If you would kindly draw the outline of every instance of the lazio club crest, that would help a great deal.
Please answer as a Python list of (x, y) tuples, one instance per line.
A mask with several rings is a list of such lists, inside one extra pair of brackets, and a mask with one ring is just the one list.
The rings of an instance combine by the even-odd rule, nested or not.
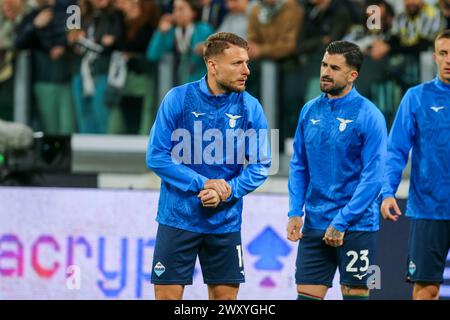
[(354, 121), (352, 120), (348, 120), (341, 118), (337, 117), (339, 118), (335, 118), (340, 122), (339, 129), (339, 131), (342, 132), (346, 130), (347, 124), (348, 124), (350, 123)]
[(242, 117), (241, 115), (234, 115), (226, 113), (225, 114), (229, 119), (229, 124), (230, 128), (234, 128), (236, 125), (236, 120)]

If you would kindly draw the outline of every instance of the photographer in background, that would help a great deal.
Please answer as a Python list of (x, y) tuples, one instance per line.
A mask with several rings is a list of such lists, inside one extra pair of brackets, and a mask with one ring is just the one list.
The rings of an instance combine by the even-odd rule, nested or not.
[(25, 149), (31, 146), (33, 139), (33, 133), (32, 129), (25, 125), (20, 123), (16, 123), (4, 121), (0, 119), (0, 153), (10, 150), (16, 150)]
[(0, 119), (0, 185), (20, 185), (24, 182), (29, 182), (33, 177), (21, 174), (17, 175), (13, 168), (14, 164), (10, 166), (9, 155), (15, 152), (30, 149), (33, 143), (33, 131), (27, 126), (20, 123), (15, 123), (4, 121)]
[(114, 8), (112, 0), (80, 0), (79, 4), (81, 8), (81, 29), (68, 32), (68, 42), (77, 56), (74, 60), (73, 67), (72, 90), (74, 98), (76, 116), (80, 133), (106, 133), (109, 119), (110, 111), (105, 100), (105, 95), (108, 85), (108, 72), (110, 65), (111, 55), (117, 44), (122, 39), (123, 31), (123, 18), (121, 13)]
[[(71, 173), (72, 155), (71, 136), (67, 135), (46, 135), (42, 132), (35, 132), (29, 127), (20, 123), (7, 122), (0, 119), (0, 185), (5, 186), (70, 186), (72, 180), (68, 179)], [(92, 187), (92, 183), (87, 183)]]

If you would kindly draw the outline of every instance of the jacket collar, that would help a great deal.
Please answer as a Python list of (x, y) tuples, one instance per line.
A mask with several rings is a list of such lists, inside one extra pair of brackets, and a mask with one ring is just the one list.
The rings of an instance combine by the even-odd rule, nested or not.
[(440, 80), (438, 76), (436, 76), (434, 80), (435, 85), (440, 89), (443, 90), (447, 91), (450, 90), (450, 84), (444, 83), (444, 82)]
[(328, 103), (334, 107), (337, 107), (346, 105), (352, 101), (350, 100), (352, 100), (360, 95), (358, 91), (356, 89), (354, 85), (351, 90), (344, 96), (339, 98), (328, 98), (327, 94), (325, 93), (322, 94), (322, 98)]
[(207, 77), (205, 74), (199, 81), (199, 83), (200, 91), (205, 98), (213, 103), (218, 104), (221, 106), (228, 103), (234, 99), (236, 98), (239, 93), (231, 92), (233, 93), (226, 93), (218, 95), (215, 95), (211, 93), (208, 87), (207, 82)]

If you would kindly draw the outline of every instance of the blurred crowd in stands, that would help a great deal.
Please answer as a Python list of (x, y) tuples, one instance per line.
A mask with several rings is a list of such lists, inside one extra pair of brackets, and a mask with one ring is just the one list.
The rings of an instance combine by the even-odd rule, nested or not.
[[(293, 136), (301, 106), (308, 100), (320, 93), (318, 82), (320, 63), (324, 50), (331, 41), (345, 39), (361, 45), (366, 57), (357, 87), (361, 93), (374, 101), (384, 113), (389, 125), (402, 94), (410, 87), (420, 82), (420, 61), (422, 53), (431, 51), (433, 39), (438, 32), (450, 26), (450, 0), (427, 1), (423, 0), (216, 0), (0, 0), (0, 119), (13, 120), (15, 101), (19, 95), (30, 95), (31, 110), (29, 124), (35, 129), (51, 134), (91, 133), (128, 134), (148, 134), (158, 107), (158, 65), (168, 52), (174, 56), (174, 85), (200, 79), (206, 71), (202, 57), (203, 41), (211, 34), (218, 31), (232, 32), (248, 39), (252, 73), (246, 89), (257, 97), (261, 97), (261, 66), (266, 60), (277, 64), (277, 121), (282, 139)], [(21, 52), (28, 52), (31, 79), (28, 86), (29, 92), (18, 92), (16, 87), (21, 80), (15, 78), (17, 58)], [(380, 20), (374, 20), (373, 12), (380, 14)]]

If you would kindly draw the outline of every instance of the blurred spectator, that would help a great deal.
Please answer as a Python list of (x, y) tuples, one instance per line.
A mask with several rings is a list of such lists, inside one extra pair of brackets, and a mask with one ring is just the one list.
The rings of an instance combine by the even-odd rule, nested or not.
[(160, 16), (160, 7), (152, 0), (116, 0), (115, 7), (123, 13), (125, 29), (123, 40), (117, 42), (116, 49), (121, 52), (121, 56), (125, 61), (125, 67), (126, 79), (122, 88), (117, 88), (120, 92), (118, 101), (113, 101), (108, 130), (109, 133), (148, 134), (147, 129), (151, 127), (156, 111), (156, 67), (145, 58), (145, 53), (153, 32), (157, 28)]
[[(393, 7), (389, 3), (384, 0), (367, 0), (364, 9), (363, 7), (363, 12), (367, 14), (366, 18), (362, 24), (353, 26), (349, 33), (344, 36), (343, 40), (349, 41), (357, 44), (366, 55), (371, 55), (373, 43), (378, 40), (387, 40), (389, 36), (395, 14)], [(370, 17), (371, 12), (367, 12), (367, 9), (372, 6), (376, 6), (379, 8), (381, 25), (378, 27), (371, 26), (370, 29), (367, 22)]]
[(66, 7), (72, 3), (67, 0), (38, 0), (36, 8), (25, 16), (17, 31), (16, 45), (18, 49), (27, 49), (31, 50), (33, 92), (39, 118), (43, 131), (49, 134), (69, 134), (75, 131), (75, 121), (70, 84), (70, 70), (66, 67), (69, 63), (69, 56), (67, 52), (66, 31)]
[(203, 59), (203, 42), (213, 31), (210, 25), (202, 22), (198, 22), (201, 8), (199, 4), (196, 0), (175, 0), (174, 5), (173, 13), (163, 15), (160, 20), (158, 29), (153, 35), (147, 51), (147, 57), (152, 61), (159, 61), (166, 53), (175, 52), (176, 79), (175, 83), (182, 84), (200, 79), (206, 72), (206, 68)]
[[(293, 87), (286, 92), (290, 94), (286, 98), (287, 103), (291, 101), (295, 102), (295, 108), (291, 112), (292, 118), (285, 115), (283, 121), (289, 130), (285, 132), (281, 131), (281, 136), (286, 138), (294, 136), (296, 125), (296, 119), (304, 102), (312, 99), (320, 94), (319, 77), (320, 68), (319, 68), (325, 49), (331, 41), (341, 40), (348, 31), (353, 23), (351, 11), (357, 8), (348, 9), (354, 4), (346, 0), (299, 0), (304, 10), (304, 15), (296, 45), (296, 49), (299, 60), (299, 67), (295, 67), (296, 73), (291, 72), (291, 76), (285, 82), (285, 87)], [(292, 140), (287, 140), (286, 142), (290, 145)]]
[(373, 45), (372, 52), (373, 59), (381, 58), (388, 53), (395, 54), (400, 53), (417, 54), (432, 47), (435, 36), (444, 28), (444, 22), (438, 9), (431, 5), (427, 4), (422, 0), (404, 0), (404, 11), (396, 16), (395, 16), (391, 33), (391, 38), (387, 41), (378, 41)]
[(366, 8), (367, 1), (365, 0), (342, 0), (340, 1), (341, 5), (346, 7), (350, 15), (351, 20), (351, 24), (358, 24), (360, 25), (365, 23), (365, 13), (364, 9)]
[(228, 12), (225, 16), (221, 24), (217, 30), (217, 32), (228, 32), (236, 34), (245, 39), (249, 38), (248, 37), (248, 25), (249, 15), (252, 9), (255, 4), (255, 1), (243, 0), (226, 0), (226, 5)]
[(298, 49), (299, 53), (322, 53), (331, 41), (341, 40), (348, 31), (352, 22), (350, 13), (347, 6), (342, 6), (339, 0), (308, 0), (304, 3), (305, 11), (305, 17), (298, 41)]
[(248, 30), (249, 55), (252, 60), (252, 73), (249, 78), (248, 85), (248, 91), (258, 97), (260, 96), (260, 66), (257, 61), (263, 59), (270, 59), (277, 62), (280, 71), (279, 84), (278, 119), (280, 120), (277, 127), (281, 128), (281, 139), (294, 134), (296, 125), (295, 113), (298, 108), (299, 101), (296, 97), (299, 73), (297, 59), (295, 52), (298, 35), (303, 21), (304, 13), (303, 8), (298, 4), (297, 0), (263, 0), (254, 6), (250, 14)]
[(171, 13), (173, 8), (173, 0), (157, 0), (156, 2), (159, 7), (161, 11), (161, 14)]
[(23, 16), (25, 9), (25, 0), (0, 0), (0, 118), (6, 120), (10, 121), (13, 119), (14, 107), (14, 82), (13, 78), (14, 70), (14, 41), (16, 32), (16, 28)]
[(305, 102), (320, 94), (319, 85), (313, 82), (319, 80), (319, 69), (317, 67), (320, 63), (326, 48), (331, 41), (341, 40), (345, 34), (349, 31), (352, 24), (351, 15), (347, 6), (342, 4), (340, 0), (303, 0), (305, 15), (298, 39), (297, 44), (297, 51), (300, 55), (302, 66), (303, 85), (299, 88), (300, 93)]
[[(373, 26), (369, 27), (366, 21), (362, 24), (353, 27), (352, 29), (343, 39), (357, 44), (361, 49), (365, 55), (364, 62), (358, 79), (356, 83), (358, 90), (361, 94), (375, 102), (376, 98), (372, 95), (374, 85), (379, 83), (385, 81), (388, 75), (388, 64), (387, 59), (372, 55), (373, 49), (373, 45), (378, 41), (388, 41), (395, 13), (393, 8), (389, 3), (384, 0), (368, 0), (363, 12), (367, 12), (367, 8), (371, 6), (376, 6), (379, 8), (381, 25), (378, 28)], [(376, 103), (378, 107), (380, 104)]]
[(199, 0), (202, 7), (201, 12), (200, 21), (207, 23), (212, 26), (214, 30), (218, 28), (221, 24), (227, 12), (227, 9), (225, 4), (225, 0)]
[(384, 57), (388, 54), (393, 55), (401, 54), (392, 59), (389, 67), (401, 89), (403, 93), (410, 87), (417, 84), (420, 80), (420, 66), (419, 59), (421, 53), (432, 48), (435, 36), (444, 28), (444, 21), (437, 7), (427, 4), (422, 0), (404, 0), (404, 11), (395, 16), (390, 37), (388, 41), (379, 40), (372, 44), (371, 57), (374, 59), (380, 59)]
[(446, 20), (446, 25), (445, 29), (450, 29), (450, 0), (439, 0), (440, 7), (443, 15)]
[(295, 53), (296, 42), (300, 26), (303, 19), (303, 12), (296, 0), (264, 0), (254, 6), (249, 18), (248, 34), (249, 50), (250, 59), (282, 59), (291, 56)]
[(82, 13), (81, 20), (81, 30), (71, 30), (68, 35), (68, 42), (74, 47), (74, 51), (77, 55), (74, 67), (74, 72), (72, 83), (76, 115), (80, 133), (106, 133), (108, 124), (108, 120), (110, 111), (107, 105), (106, 98), (112, 98), (105, 94), (109, 82), (116, 80), (107, 77), (110, 64), (111, 54), (117, 43), (121, 39), (123, 32), (123, 23), (122, 14), (114, 9), (112, 0), (80, 0), (80, 5)]

